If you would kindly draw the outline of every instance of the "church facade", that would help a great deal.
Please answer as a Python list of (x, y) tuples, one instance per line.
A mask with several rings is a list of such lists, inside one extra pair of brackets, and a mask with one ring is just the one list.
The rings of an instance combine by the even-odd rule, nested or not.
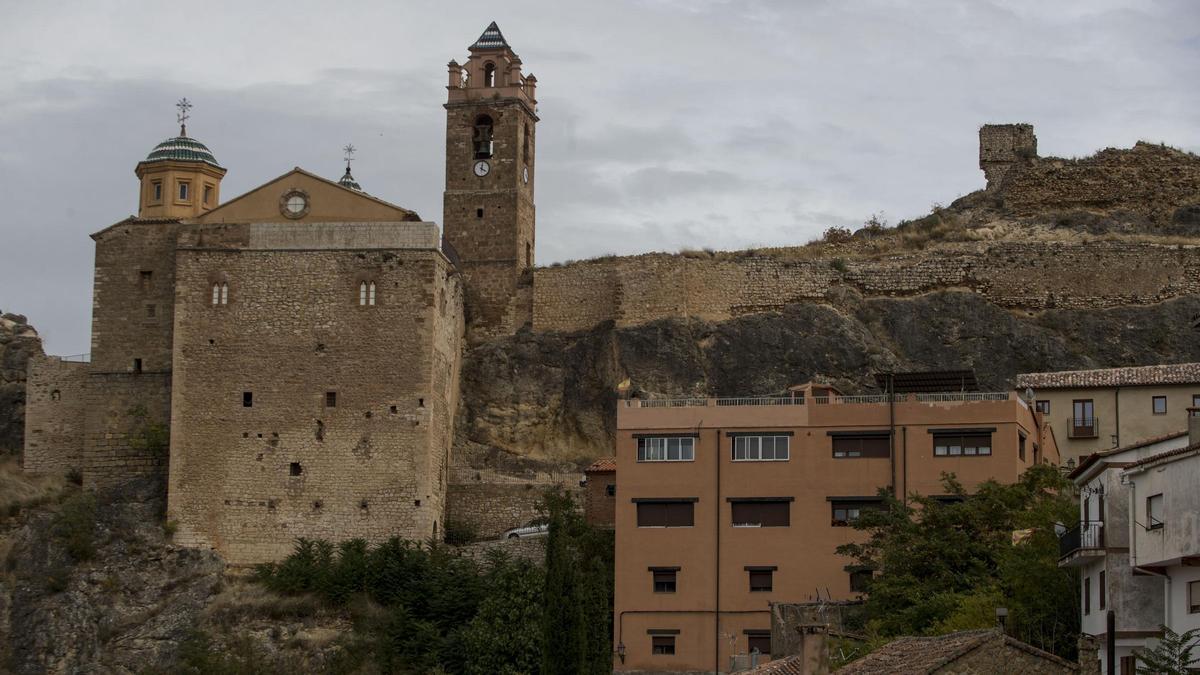
[(96, 232), (91, 361), (40, 358), (30, 365), (25, 468), (32, 471), (81, 470), (86, 488), (112, 487), (139, 477), (167, 477), (167, 520), (175, 523), (177, 544), (214, 548), (235, 565), (275, 560), (287, 555), (298, 537), (329, 539), (440, 538), (467, 313), (473, 317), (469, 331), (484, 336), (508, 333), (530, 321), (534, 230), (533, 187), (536, 84), (493, 22), (471, 49), (465, 66), (451, 61), (448, 92), (444, 232), (417, 214), (363, 192), (349, 170), (336, 183), (297, 167), (228, 202), (219, 200), (225, 170), (203, 143), (187, 135), (183, 106), (180, 134), (159, 144), (134, 170), (139, 180), (139, 214)]

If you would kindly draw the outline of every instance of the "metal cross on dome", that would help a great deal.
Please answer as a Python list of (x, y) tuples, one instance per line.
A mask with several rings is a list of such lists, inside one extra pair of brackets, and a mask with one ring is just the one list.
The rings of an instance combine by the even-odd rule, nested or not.
[(357, 149), (351, 144), (347, 144), (343, 149), (345, 153), (345, 160), (347, 164), (347, 169), (349, 169), (353, 156)]
[(177, 120), (181, 127), (181, 135), (186, 135), (186, 122), (190, 116), (188, 111), (193, 107), (192, 103), (185, 97), (177, 102), (176, 106), (179, 111), (177, 114)]

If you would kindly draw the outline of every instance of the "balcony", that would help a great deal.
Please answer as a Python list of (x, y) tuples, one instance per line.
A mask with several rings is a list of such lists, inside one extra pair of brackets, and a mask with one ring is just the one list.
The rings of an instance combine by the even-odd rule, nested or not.
[[(801, 396), (767, 397), (689, 398), (634, 399), (622, 401), (625, 407), (658, 408), (772, 406), (784, 406), (869, 404), (880, 405), (889, 403), (889, 396), (885, 394), (875, 395), (844, 395), (813, 397), (808, 399)], [(896, 394), (895, 403), (917, 402), (924, 403), (971, 402), (1021, 400), (1010, 392), (949, 392), (935, 393)]]
[(1059, 545), (1060, 553), (1059, 566), (1064, 567), (1083, 565), (1093, 558), (1104, 555), (1104, 534), (1103, 523), (1093, 522), (1084, 522), (1069, 530), (1059, 538)]
[(1094, 417), (1085, 417), (1083, 418), (1072, 418), (1070, 427), (1068, 433), (1069, 438), (1075, 439), (1098, 438), (1098, 418)]

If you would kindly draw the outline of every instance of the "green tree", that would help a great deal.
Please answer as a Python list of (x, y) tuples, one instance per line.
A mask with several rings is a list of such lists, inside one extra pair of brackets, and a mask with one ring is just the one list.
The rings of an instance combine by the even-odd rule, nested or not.
[[(1077, 580), (1072, 572), (1057, 566), (1058, 551), (1054, 523), (1074, 521), (1078, 509), (1068, 492), (1069, 484), (1054, 467), (1033, 466), (1013, 485), (1002, 485), (992, 480), (984, 483), (970, 496), (952, 475), (943, 475), (944, 492), (959, 499), (948, 501), (913, 495), (907, 505), (882, 491), (883, 509), (864, 513), (854, 526), (870, 535), (865, 543), (839, 546), (838, 552), (879, 573), (870, 582), (865, 608), (869, 626), (885, 637), (916, 634), (933, 634), (995, 625), (995, 607), (1008, 607), (1007, 629), (1012, 636), (1067, 658), (1074, 658), (1078, 623)], [(1013, 532), (1028, 530), (1029, 535), (1015, 544)]]
[(486, 583), (488, 594), (481, 604), (477, 613), (461, 634), (461, 641), (465, 655), (463, 671), (469, 675), (515, 675), (535, 673), (539, 670), (542, 652), (542, 600), (544, 575), (540, 567), (526, 561), (513, 561), (500, 551), (492, 551), (489, 555)]
[(1153, 648), (1144, 648), (1135, 651), (1138, 665), (1137, 669), (1139, 673), (1152, 673), (1158, 675), (1188, 675), (1195, 672), (1200, 660), (1200, 629), (1192, 629), (1181, 634), (1175, 632), (1166, 626), (1162, 626), (1163, 636)]

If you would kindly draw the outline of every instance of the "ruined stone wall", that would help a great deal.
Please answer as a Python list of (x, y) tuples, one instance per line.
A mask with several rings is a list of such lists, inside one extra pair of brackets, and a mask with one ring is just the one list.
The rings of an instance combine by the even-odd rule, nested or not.
[(98, 489), (118, 484), (137, 477), (161, 475), (165, 471), (168, 455), (166, 444), (170, 421), (171, 373), (99, 373), (92, 367), (88, 372), (84, 393), (85, 402), (83, 471), (84, 487)]
[(559, 485), (582, 504), (582, 491), (579, 485), (582, 474), (567, 474), (555, 476), (541, 475), (525, 480), (488, 471), (476, 472), (464, 471), (459, 467), (448, 486), (446, 520), (473, 526), (478, 537), (486, 539), (498, 537), (509, 528), (525, 525), (539, 515), (539, 505), (546, 490)]
[(1160, 302), (1175, 297), (1200, 293), (1200, 247), (1095, 241), (1087, 243), (1004, 242), (946, 244), (935, 249), (865, 260), (795, 259), (769, 254), (719, 258), (653, 254), (578, 263), (535, 271), (533, 327), (538, 331), (579, 331), (610, 319), (620, 326), (631, 326), (666, 317), (690, 316), (716, 321), (757, 312), (778, 310), (791, 303), (821, 299), (836, 286), (851, 286), (868, 296), (912, 296), (948, 288), (968, 288), (1004, 308), (1032, 310), (1055, 308), (1091, 309)]
[(33, 356), (28, 361), (28, 384), (26, 394), (24, 466), (26, 471), (49, 473), (64, 473), (72, 469), (81, 469), (84, 444), (84, 431), (85, 393), (89, 364), (77, 361), (67, 361), (51, 356)]
[(28, 324), (26, 316), (0, 311), (0, 454), (8, 452), (19, 452), (24, 443), (24, 428), (26, 393), (27, 363), (30, 359), (43, 355), (42, 341), (34, 328)]
[(979, 165), (985, 176), (989, 188), (998, 186), (1014, 163), (1037, 157), (1037, 141), (1032, 124), (988, 124), (981, 127), (979, 131)]
[[(456, 310), (461, 294), (441, 254), (434, 250), (343, 249), (321, 250), (319, 241), (289, 250), (255, 249), (256, 226), (226, 226), (227, 236), (209, 233), (203, 241), (182, 239), (178, 262), (172, 431), (168, 518), (178, 521), (177, 543), (216, 548), (235, 565), (278, 559), (289, 553), (297, 536), (337, 541), (359, 537), (375, 543), (393, 536), (422, 540), (432, 536), (442, 516), (440, 499), (449, 411), (455, 399), (455, 319), (441, 319), (443, 301), (448, 315)], [(217, 276), (229, 284), (228, 305), (212, 305), (209, 285)], [(376, 305), (359, 305), (360, 282), (376, 283)]]
[(1004, 207), (1017, 215), (1027, 216), (1074, 209), (1112, 210), (1125, 209), (1146, 213), (1156, 222), (1168, 222), (1180, 206), (1200, 204), (1200, 156), (1166, 147), (1139, 142), (1133, 149), (1107, 149), (1084, 159), (1040, 158), (1014, 164), (1005, 176), (1000, 193)]

